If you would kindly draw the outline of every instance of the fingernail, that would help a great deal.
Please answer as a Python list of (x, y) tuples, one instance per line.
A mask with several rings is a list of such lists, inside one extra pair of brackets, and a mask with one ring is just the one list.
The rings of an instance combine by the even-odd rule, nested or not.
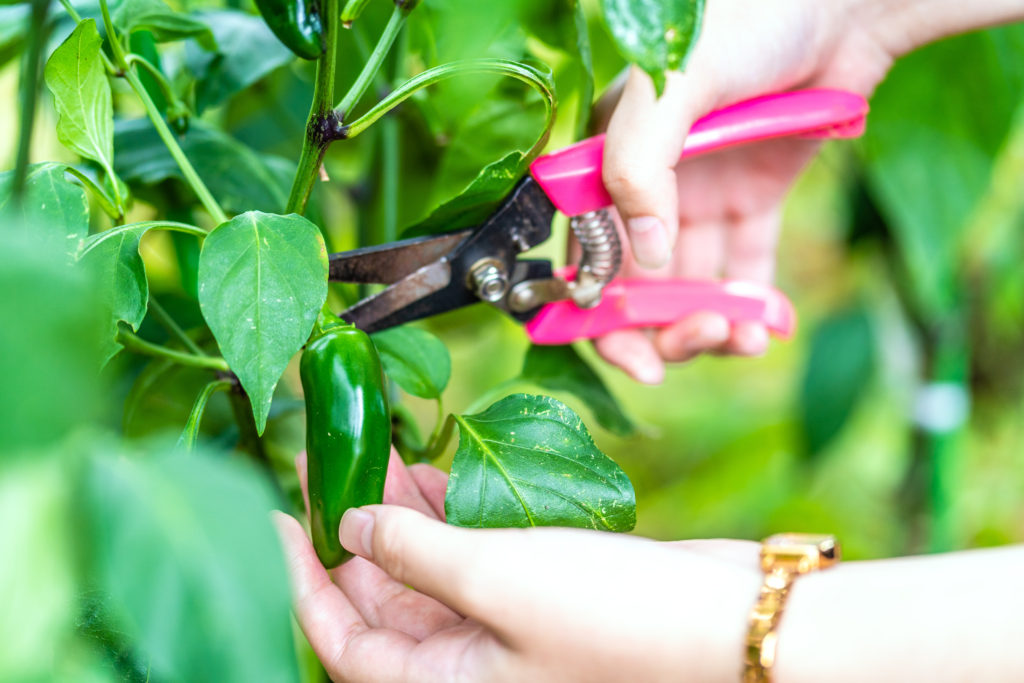
[(374, 522), (373, 514), (357, 508), (351, 508), (343, 514), (340, 526), (340, 540), (343, 547), (353, 553), (372, 560), (372, 537)]
[(661, 267), (668, 262), (670, 255), (670, 250), (667, 231), (661, 220), (651, 216), (628, 219), (627, 225), (635, 259), (640, 266), (650, 269)]
[(639, 382), (649, 385), (660, 385), (664, 379), (664, 365), (659, 363), (644, 363), (634, 367), (634, 376)]
[(740, 344), (742, 351), (745, 355), (756, 356), (764, 355), (767, 351), (769, 340), (768, 331), (763, 327), (759, 325), (755, 326), (745, 327), (742, 331), (742, 335), (740, 340)]
[(691, 344), (694, 350), (702, 350), (719, 346), (728, 340), (731, 332), (729, 323), (724, 317), (718, 316), (713, 316), (703, 320), (694, 337)]

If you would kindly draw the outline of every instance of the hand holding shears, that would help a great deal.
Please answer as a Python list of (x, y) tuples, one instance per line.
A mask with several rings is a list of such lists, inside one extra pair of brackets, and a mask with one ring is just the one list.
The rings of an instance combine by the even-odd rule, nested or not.
[[(719, 313), (732, 323), (761, 322), (776, 336), (789, 337), (796, 321), (791, 304), (781, 292), (761, 284), (732, 281), (616, 279), (623, 255), (617, 232), (605, 209), (612, 203), (602, 181), (603, 136), (597, 136), (536, 160), (529, 175), (520, 181), (491, 216), (477, 227), (331, 255), (330, 279), (334, 281), (387, 284), (385, 289), (341, 313), (341, 317), (371, 332), (480, 302), (491, 303), (523, 323), (535, 344), (562, 344), (600, 336), (616, 330), (640, 327), (663, 327), (701, 310)], [(837, 90), (805, 90), (763, 97), (733, 105), (702, 118), (692, 126), (682, 157), (689, 158), (737, 145), (783, 137), (844, 138), (861, 135), (868, 106), (861, 96)], [(572, 217), (572, 226), (583, 252), (579, 266), (555, 272), (550, 261), (520, 258), (522, 254), (549, 238), (556, 209)]]

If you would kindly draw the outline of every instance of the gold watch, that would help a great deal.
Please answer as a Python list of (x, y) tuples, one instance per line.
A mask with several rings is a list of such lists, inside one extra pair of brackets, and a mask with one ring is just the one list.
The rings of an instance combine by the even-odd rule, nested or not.
[(768, 683), (772, 682), (771, 671), (776, 659), (778, 626), (790, 588), (796, 576), (833, 566), (840, 561), (840, 547), (834, 536), (790, 533), (772, 535), (763, 540), (760, 555), (760, 561), (764, 579), (758, 599), (751, 612), (745, 648), (743, 683)]

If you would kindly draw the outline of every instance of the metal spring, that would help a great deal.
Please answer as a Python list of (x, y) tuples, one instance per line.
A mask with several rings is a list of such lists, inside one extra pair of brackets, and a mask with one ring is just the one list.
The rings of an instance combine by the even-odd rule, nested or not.
[(617, 273), (621, 265), (622, 257), (622, 250), (619, 236), (612, 218), (606, 210), (602, 209), (573, 217), (569, 223), (582, 249), (582, 256), (579, 266), (580, 273), (589, 273), (596, 283), (603, 285), (610, 281)]

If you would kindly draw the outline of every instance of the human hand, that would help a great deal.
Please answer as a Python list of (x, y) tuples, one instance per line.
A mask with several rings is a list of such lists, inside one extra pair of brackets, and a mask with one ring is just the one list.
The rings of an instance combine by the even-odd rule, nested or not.
[[(604, 182), (616, 204), (625, 245), (623, 277), (731, 278), (770, 283), (774, 275), (775, 248), (784, 194), (818, 147), (818, 142), (789, 138), (746, 146), (679, 163), (688, 128), (698, 118), (718, 108), (759, 95), (802, 87), (834, 87), (868, 95), (883, 77), (903, 45), (882, 32), (874, 3), (856, 1), (782, 0), (752, 3), (741, 0), (716, 0), (707, 4), (703, 30), (685, 73), (669, 72), (663, 97), (657, 99), (649, 76), (633, 67), (622, 87), (603, 102), (608, 119), (603, 170)], [(598, 339), (595, 347), (603, 357), (639, 381), (654, 384), (664, 379), (664, 362), (684, 361), (704, 351), (756, 356), (767, 350), (768, 334), (763, 324), (747, 323), (731, 326), (723, 315), (702, 312), (661, 330), (621, 330)]]
[[(306, 534), (294, 518), (275, 513), (292, 577), (297, 620), (332, 679), (348, 681), (582, 681), (737, 680), (747, 617), (760, 585), (757, 544), (735, 541), (697, 541), (658, 543), (637, 537), (570, 529), (469, 530), (443, 524), (446, 474), (423, 464), (406, 468), (393, 451), (382, 505), (350, 510), (343, 519), (340, 534), (343, 546), (360, 556), (329, 572), (321, 566)], [(305, 456), (297, 460), (301, 481), (305, 481)]]

